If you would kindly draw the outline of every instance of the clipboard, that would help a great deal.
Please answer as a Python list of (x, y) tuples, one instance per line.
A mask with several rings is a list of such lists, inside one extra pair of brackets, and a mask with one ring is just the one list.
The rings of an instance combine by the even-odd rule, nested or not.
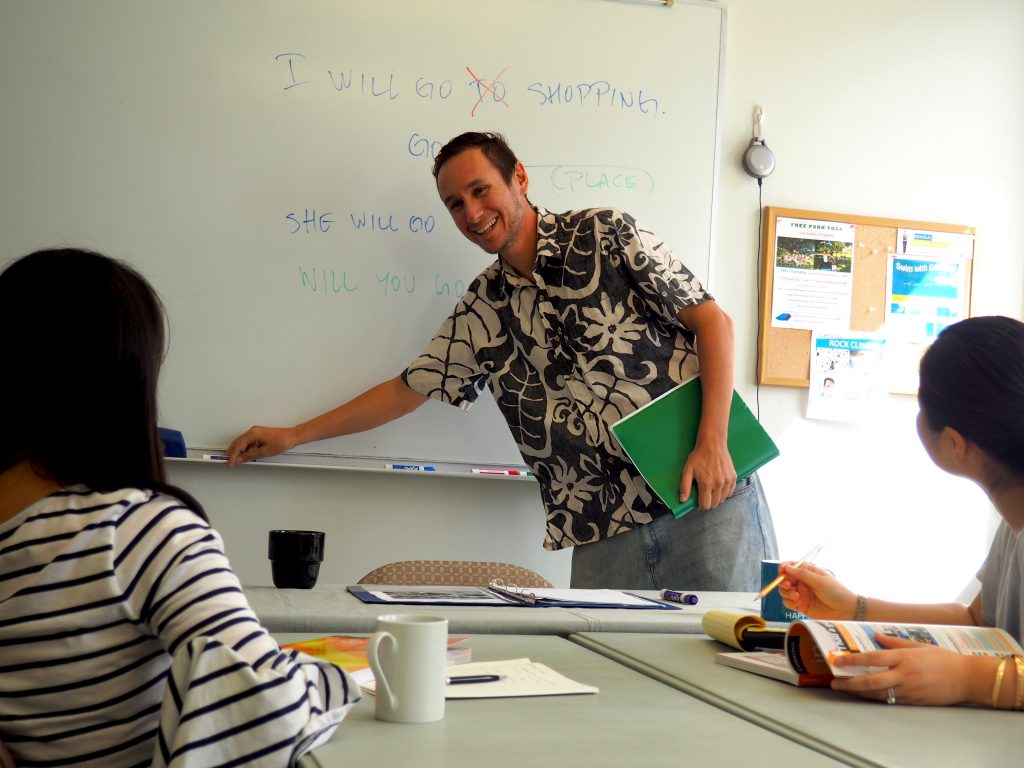
[(660, 602), (649, 598), (616, 590), (594, 589), (561, 590), (557, 589), (523, 588), (493, 580), (489, 586), (398, 586), (350, 585), (346, 589), (363, 603), (403, 605), (437, 605), (448, 606), (562, 608), (601, 608), (643, 610), (681, 610), (682, 606)]

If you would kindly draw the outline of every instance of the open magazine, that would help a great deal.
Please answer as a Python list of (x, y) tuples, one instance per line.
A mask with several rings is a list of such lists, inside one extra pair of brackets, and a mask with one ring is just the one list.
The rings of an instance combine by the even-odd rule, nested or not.
[(831, 662), (840, 655), (878, 650), (883, 648), (876, 640), (876, 633), (933, 645), (966, 655), (1012, 656), (1024, 654), (1024, 650), (1014, 638), (1003, 630), (990, 627), (915, 624), (887, 622), (864, 622), (803, 619), (793, 623), (787, 631), (783, 655), (762, 651), (749, 653), (716, 653), (716, 662), (804, 686), (828, 686), (834, 677), (852, 677), (880, 670), (876, 667), (862, 666), (835, 667)]

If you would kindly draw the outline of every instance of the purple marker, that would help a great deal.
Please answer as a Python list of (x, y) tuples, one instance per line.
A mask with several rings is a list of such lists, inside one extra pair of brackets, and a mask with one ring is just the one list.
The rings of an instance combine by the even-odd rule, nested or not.
[(689, 605), (696, 605), (698, 602), (698, 597), (696, 594), (686, 593), (667, 589), (662, 591), (662, 599)]

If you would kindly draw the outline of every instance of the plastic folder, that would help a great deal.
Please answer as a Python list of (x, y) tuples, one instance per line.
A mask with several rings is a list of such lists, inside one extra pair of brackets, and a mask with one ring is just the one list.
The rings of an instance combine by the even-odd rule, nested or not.
[(680, 610), (682, 606), (669, 604), (621, 591), (605, 589), (568, 589), (523, 588), (492, 582), (490, 586), (405, 586), (351, 585), (347, 587), (349, 592), (364, 603), (407, 605), (413, 604), (455, 606), (509, 606), (534, 607), (647, 609), (666, 610)]
[[(613, 425), (612, 432), (647, 483), (672, 511), (677, 519), (696, 507), (698, 494), (694, 486), (687, 501), (679, 502), (680, 479), (685, 461), (694, 447), (701, 413), (701, 386), (699, 377), (695, 377), (664, 394)], [(734, 390), (729, 421), (728, 446), (738, 478), (745, 478), (779, 454), (778, 447)]]

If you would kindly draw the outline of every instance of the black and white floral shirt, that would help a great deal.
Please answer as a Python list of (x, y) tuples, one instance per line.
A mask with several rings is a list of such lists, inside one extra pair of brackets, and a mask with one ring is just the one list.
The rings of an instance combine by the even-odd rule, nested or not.
[(546, 549), (559, 549), (610, 537), (669, 513), (625, 455), (609, 429), (612, 424), (698, 372), (692, 333), (675, 319), (681, 308), (713, 299), (694, 276), (653, 233), (639, 225), (631, 215), (615, 209), (595, 209), (555, 214), (538, 207), (538, 242), (533, 284), (497, 260), (477, 277), (422, 354), (402, 374), (411, 389), (467, 410), (486, 386), (490, 388), (527, 464), (537, 476), (547, 514)]

